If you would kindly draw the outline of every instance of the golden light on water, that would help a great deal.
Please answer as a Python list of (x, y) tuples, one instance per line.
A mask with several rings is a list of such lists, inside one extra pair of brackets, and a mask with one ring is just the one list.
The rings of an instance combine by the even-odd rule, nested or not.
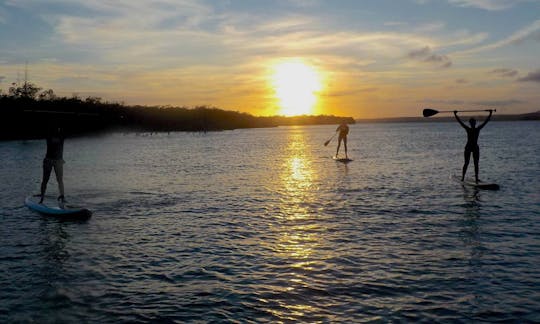
[[(276, 238), (271, 248), (274, 252), (276, 257), (289, 264), (290, 270), (286, 277), (281, 278), (288, 281), (283, 288), (293, 296), (307, 286), (311, 285), (314, 280), (310, 274), (318, 268), (320, 256), (318, 252), (325, 240), (321, 235), (324, 229), (317, 220), (318, 214), (313, 207), (316, 203), (318, 175), (313, 164), (313, 158), (306, 140), (306, 135), (302, 127), (293, 127), (289, 130), (287, 141), (288, 145), (282, 158), (279, 176), (276, 180), (275, 184), (280, 195), (279, 211), (274, 229)], [(277, 318), (293, 321), (314, 311), (314, 307), (307, 301), (294, 299), (280, 301), (280, 309), (269, 309)]]
[(315, 200), (314, 183), (316, 176), (315, 172), (312, 166), (311, 157), (305, 152), (308, 152), (305, 141), (305, 135), (301, 129), (293, 129), (289, 137), (289, 145), (287, 149), (287, 155), (284, 159), (279, 184), (281, 188), (282, 200), (280, 206), (282, 218), (280, 222), (282, 225), (279, 229), (280, 233), (278, 245), (275, 247), (285, 258), (297, 260), (296, 266), (303, 268), (310, 268), (310, 262), (305, 262), (313, 252), (313, 249), (317, 247), (318, 243), (318, 225), (309, 220), (314, 214), (308, 205)]
[(312, 114), (317, 103), (318, 97), (318, 93), (322, 88), (322, 83), (320, 73), (312, 66), (301, 60), (291, 60), (278, 63), (274, 65), (272, 73), (272, 86), (275, 92), (275, 95), (279, 102), (280, 110), (279, 115), (290, 116), (308, 114)]
[(299, 129), (291, 131), (289, 138), (288, 155), (285, 160), (282, 169), (281, 179), (282, 191), (286, 199), (283, 205), (284, 211), (289, 219), (305, 218), (309, 215), (309, 211), (306, 206), (309, 202), (314, 200), (314, 192), (313, 188), (316, 175), (312, 166), (312, 162), (308, 154), (309, 150), (305, 142), (305, 133)]

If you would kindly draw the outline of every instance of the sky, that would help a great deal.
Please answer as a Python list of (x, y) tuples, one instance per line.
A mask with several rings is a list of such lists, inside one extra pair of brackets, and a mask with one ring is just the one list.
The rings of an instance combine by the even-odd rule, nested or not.
[(540, 0), (220, 0), (5, 0), (0, 2), (0, 88), (5, 94), (12, 82), (24, 82), (25, 74), (29, 81), (63, 96), (100, 97), (104, 100), (132, 104), (194, 107), (204, 105), (259, 115), (327, 114), (363, 118), (420, 116), (423, 108), (446, 109), (494, 109), (503, 114), (524, 113), (540, 110)]

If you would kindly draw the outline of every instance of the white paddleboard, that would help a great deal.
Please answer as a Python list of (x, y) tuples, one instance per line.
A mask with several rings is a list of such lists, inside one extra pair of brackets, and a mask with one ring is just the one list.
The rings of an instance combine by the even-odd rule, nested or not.
[(39, 213), (50, 216), (73, 217), (91, 217), (91, 211), (85, 208), (69, 206), (64, 206), (63, 208), (59, 206), (49, 206), (44, 203), (39, 203), (39, 197), (28, 196), (25, 200), (25, 205), (30, 209)]
[(477, 183), (474, 179), (467, 178), (463, 181), (461, 181), (461, 177), (453, 174), (452, 178), (456, 181), (462, 184), (462, 185), (485, 190), (499, 190), (500, 188), (499, 184), (480, 181)]
[(346, 163), (352, 162), (353, 160), (349, 158), (340, 158), (335, 156), (331, 157), (337, 162)]

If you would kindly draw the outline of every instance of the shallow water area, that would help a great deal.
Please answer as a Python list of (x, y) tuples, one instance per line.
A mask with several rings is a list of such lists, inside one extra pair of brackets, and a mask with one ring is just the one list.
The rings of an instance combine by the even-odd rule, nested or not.
[[(466, 133), (455, 123), (352, 124), (349, 145), (350, 164), (333, 161), (336, 144), (322, 145), (335, 132), (335, 126), (286, 127), (205, 133), (115, 134), (66, 140), (64, 177), (68, 201), (93, 210), (91, 219), (71, 221), (39, 215), (24, 207), (24, 197), (38, 192), (45, 141), (0, 141), (1, 175), (0, 196), (0, 322), (98, 322), (181, 322), (204, 321), (259, 322), (345, 322), (398, 321), (417, 322), (540, 321), (540, 224), (540, 124), (536, 122), (491, 122), (480, 133), (480, 179), (500, 184), (499, 191), (477, 190), (462, 186), (451, 178), (461, 170)], [(56, 197), (58, 190), (53, 176), (47, 192)]]

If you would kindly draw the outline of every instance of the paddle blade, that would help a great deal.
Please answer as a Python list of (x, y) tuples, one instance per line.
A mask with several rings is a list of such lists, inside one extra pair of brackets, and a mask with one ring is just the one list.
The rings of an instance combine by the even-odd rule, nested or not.
[(327, 146), (330, 142), (330, 140), (329, 140), (325, 142), (324, 145), (325, 146)]
[(430, 117), (438, 113), (438, 111), (433, 109), (431, 109), (427, 108), (423, 110), (423, 116), (426, 117)]

